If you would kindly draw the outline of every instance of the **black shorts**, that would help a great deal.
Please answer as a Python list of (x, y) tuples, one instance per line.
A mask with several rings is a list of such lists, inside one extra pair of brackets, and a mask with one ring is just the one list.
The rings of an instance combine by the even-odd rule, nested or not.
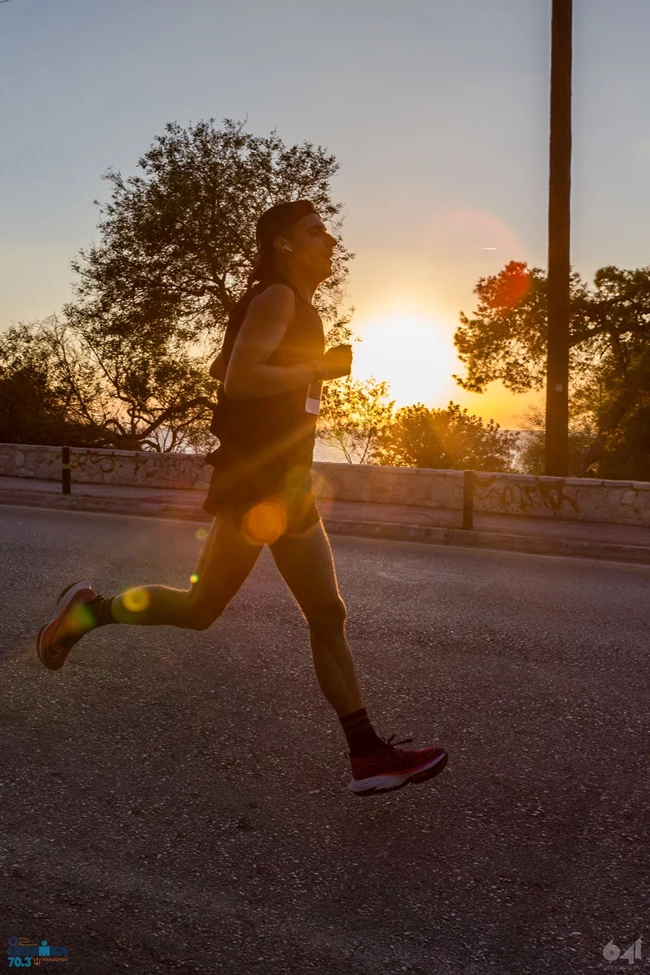
[(268, 526), (272, 536), (279, 529), (281, 534), (291, 536), (301, 534), (320, 520), (320, 514), (317, 508), (315, 496), (311, 490), (311, 478), (304, 482), (306, 490), (288, 492), (281, 489), (267, 491), (258, 497), (247, 497), (245, 501), (223, 498), (218, 491), (218, 473), (214, 471), (207, 497), (203, 505), (203, 509), (214, 516), (225, 511), (232, 517), (238, 530), (245, 531), (250, 525), (250, 517), (255, 518), (254, 509), (265, 504), (272, 506), (269, 515), (270, 520), (275, 520), (275, 525)]
[(300, 535), (320, 520), (320, 515), (316, 506), (314, 496), (306, 495), (288, 504), (285, 499), (274, 496), (243, 504), (222, 505), (215, 513), (224, 512), (232, 517), (238, 530), (261, 542), (274, 543), (279, 537)]

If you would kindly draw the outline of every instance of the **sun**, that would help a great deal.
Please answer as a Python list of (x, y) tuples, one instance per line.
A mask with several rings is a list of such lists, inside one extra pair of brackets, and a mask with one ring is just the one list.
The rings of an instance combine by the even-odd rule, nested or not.
[(397, 312), (381, 319), (375, 319), (359, 327), (358, 332), (362, 342), (353, 344), (353, 379), (367, 379), (372, 375), (378, 381), (385, 380), (390, 383), (388, 399), (395, 400), (395, 408), (420, 402), (429, 407), (445, 406), (456, 385), (451, 375), (460, 367), (453, 344), (452, 333), (448, 327), (423, 315), (411, 314), (405, 315)]

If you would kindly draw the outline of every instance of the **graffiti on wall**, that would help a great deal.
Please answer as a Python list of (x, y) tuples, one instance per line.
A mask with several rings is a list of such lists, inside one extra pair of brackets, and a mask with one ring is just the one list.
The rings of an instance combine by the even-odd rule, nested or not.
[(477, 509), (499, 512), (512, 512), (513, 508), (522, 514), (546, 514), (550, 517), (579, 517), (579, 509), (576, 499), (568, 491), (564, 480), (536, 479), (534, 483), (515, 483), (498, 475), (478, 475), (476, 480), (475, 501)]

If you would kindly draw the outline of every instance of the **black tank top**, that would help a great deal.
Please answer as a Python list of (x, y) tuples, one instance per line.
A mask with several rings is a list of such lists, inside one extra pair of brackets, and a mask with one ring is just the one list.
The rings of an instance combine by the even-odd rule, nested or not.
[[(218, 386), (218, 400), (210, 430), (219, 438), (220, 446), (208, 459), (215, 469), (211, 491), (214, 500), (242, 502), (259, 499), (272, 492), (301, 484), (308, 491), (322, 383), (311, 383), (283, 393), (264, 397), (232, 400), (226, 396), (223, 384)], [(227, 368), (237, 335), (245, 317), (249, 302), (273, 283), (281, 283), (291, 287), (295, 295), (295, 315), (280, 344), (268, 361), (268, 365), (289, 366), (308, 362), (323, 355), (325, 346), (322, 322), (316, 310), (287, 279), (277, 275), (254, 288), (246, 302), (231, 316), (226, 329), (223, 346), (224, 361)]]

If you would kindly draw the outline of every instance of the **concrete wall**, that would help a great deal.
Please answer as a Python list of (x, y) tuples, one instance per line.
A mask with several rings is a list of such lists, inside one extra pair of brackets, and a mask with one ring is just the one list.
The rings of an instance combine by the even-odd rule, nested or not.
[[(188, 489), (207, 486), (212, 469), (205, 464), (203, 455), (181, 454), (168, 454), (145, 451), (102, 450), (81, 448), (72, 448), (71, 453), (71, 475), (73, 483), (99, 483)], [(61, 448), (35, 445), (0, 444), (0, 475), (56, 480), (61, 479)]]
[(650, 482), (544, 477), (482, 473), (476, 473), (474, 511), (537, 516), (559, 519), (636, 525), (650, 527)]
[[(650, 526), (650, 483), (568, 478), (564, 479), (493, 473), (476, 473), (475, 511), (646, 526)], [(410, 504), (457, 512), (462, 506), (463, 472), (336, 463), (314, 462), (312, 470), (313, 489), (317, 498), (395, 504)], [(96, 483), (205, 490), (212, 471), (201, 455), (85, 449), (79, 448), (71, 451), (72, 483)], [(32, 445), (0, 444), (0, 475), (59, 480), (61, 476), (61, 448)]]

